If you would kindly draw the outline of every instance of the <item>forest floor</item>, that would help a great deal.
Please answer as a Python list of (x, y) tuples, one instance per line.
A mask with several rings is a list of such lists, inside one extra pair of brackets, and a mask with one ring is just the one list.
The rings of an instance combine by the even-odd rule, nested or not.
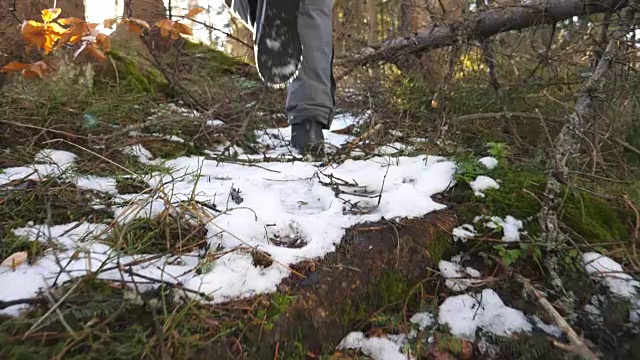
[[(467, 128), (444, 141), (434, 126), (401, 111), (428, 103), (427, 96), (409, 99), (416, 89), (403, 85), (379, 91), (394, 101), (378, 101), (379, 93), (355, 86), (339, 90), (339, 110), (331, 129), (326, 130), (328, 154), (321, 159), (303, 158), (288, 146), (290, 134), (283, 111), (285, 92), (263, 88), (250, 67), (201, 46), (189, 45), (171, 68), (178, 69), (180, 87), (171, 86), (159, 71), (134, 63), (131, 57), (114, 51), (114, 69), (67, 65), (62, 75), (47, 83), (19, 79), (2, 89), (0, 132), (0, 359), (375, 359), (569, 359), (579, 351), (566, 331), (573, 329), (582, 343), (604, 359), (640, 359), (638, 275), (640, 260), (634, 249), (640, 226), (638, 181), (607, 179), (581, 172), (577, 188), (566, 189), (561, 219), (573, 242), (560, 245), (541, 242), (537, 217), (546, 177), (541, 125), (501, 118), (479, 119), (464, 116), (489, 110), (461, 89), (457, 115)], [(551, 257), (558, 265), (554, 274), (545, 267)]]

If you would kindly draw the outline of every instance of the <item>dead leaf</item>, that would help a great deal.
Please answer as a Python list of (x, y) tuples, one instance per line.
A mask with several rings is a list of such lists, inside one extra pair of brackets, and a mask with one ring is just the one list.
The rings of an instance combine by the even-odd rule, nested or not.
[(81, 24), (85, 22), (84, 20), (76, 17), (69, 17), (71, 18), (66, 18), (58, 19), (57, 22), (62, 25), (68, 26), (69, 25), (76, 25)]
[(185, 17), (190, 19), (205, 11), (205, 9), (201, 7), (195, 7), (191, 9)]
[(89, 55), (93, 57), (99, 61), (102, 61), (106, 59), (106, 57), (103, 52), (99, 50), (96, 46), (92, 44), (92, 45), (86, 47), (84, 51), (88, 53), (88, 55)]
[(139, 19), (132, 18), (128, 19), (123, 19), (122, 22), (127, 24), (127, 30), (135, 33), (139, 35), (142, 35), (145, 29), (149, 31), (150, 27), (149, 24), (145, 21)]
[(110, 51), (111, 39), (110, 37), (103, 34), (98, 34), (96, 37), (95, 44), (103, 51)]
[(8, 73), (11, 72), (20, 72), (25, 69), (29, 67), (31, 64), (16, 62), (10, 62), (0, 69), (0, 72)]
[(46, 42), (45, 29), (45, 25), (41, 23), (31, 20), (27, 21), (24, 21), (22, 27), (21, 32), (23, 37), (26, 41), (40, 49), (44, 48)]
[(44, 77), (44, 73), (48, 67), (47, 64), (42, 61), (35, 62), (37, 63), (32, 64), (28, 67), (22, 71), (22, 75), (26, 78), (29, 79), (33, 79), (37, 77), (42, 78)]
[(17, 252), (11, 255), (4, 260), (0, 265), (1, 266), (9, 267), (14, 270), (21, 264), (25, 262), (27, 262), (26, 261), (28, 257), (28, 253), (24, 251), (20, 251), (22, 252)]
[(351, 124), (346, 127), (341, 129), (334, 130), (330, 131), (333, 133), (340, 134), (344, 135), (349, 134), (355, 129), (355, 125), (353, 124)]
[(461, 353), (460, 355), (462, 360), (471, 360), (473, 355), (473, 349), (474, 351), (473, 345), (471, 342), (463, 340), (463, 344)]
[(10, 72), (20, 72), (24, 77), (28, 79), (32, 79), (38, 77), (43, 78), (45, 70), (49, 67), (42, 61), (31, 64), (22, 63), (16, 62), (12, 62), (4, 66), (0, 71), (1, 72), (9, 73)]
[(48, 23), (52, 21), (57, 18), (60, 14), (62, 9), (58, 8), (52, 8), (50, 9), (45, 9), (41, 11), (42, 15), (42, 18), (45, 23)]
[(177, 22), (175, 22), (174, 25), (174, 29), (178, 31), (180, 33), (188, 35), (193, 35), (192, 29), (188, 26), (188, 25)]
[(112, 28), (115, 23), (116, 25), (117, 19), (115, 18), (104, 19), (103, 26), (106, 28)]

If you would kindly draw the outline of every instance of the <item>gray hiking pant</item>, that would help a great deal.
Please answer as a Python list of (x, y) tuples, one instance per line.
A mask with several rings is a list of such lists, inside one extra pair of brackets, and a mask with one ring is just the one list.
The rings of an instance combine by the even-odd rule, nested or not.
[[(303, 47), (303, 58), (298, 76), (288, 85), (288, 94), (285, 109), (288, 115), (289, 124), (295, 124), (310, 118), (315, 119), (329, 128), (333, 118), (335, 107), (335, 97), (336, 85), (333, 73), (333, 12), (332, 8), (333, 0), (300, 0), (300, 8), (298, 22), (300, 39)], [(255, 33), (254, 16), (256, 0), (233, 0), (230, 6), (231, 13), (243, 22), (251, 31)]]

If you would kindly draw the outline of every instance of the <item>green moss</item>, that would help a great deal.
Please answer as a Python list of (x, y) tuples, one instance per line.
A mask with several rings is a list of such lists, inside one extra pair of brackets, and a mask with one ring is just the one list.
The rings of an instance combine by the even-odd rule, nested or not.
[(232, 57), (224, 52), (213, 48), (204, 44), (187, 41), (184, 46), (185, 56), (187, 56), (192, 62), (193, 67), (196, 72), (204, 72), (210, 79), (215, 79), (223, 75), (233, 74), (237, 74), (241, 68), (248, 68), (248, 64), (244, 62)]
[(283, 315), (296, 300), (296, 296), (289, 296), (281, 293), (277, 292), (272, 294), (269, 300), (269, 306), (265, 308), (258, 309), (256, 313), (256, 317), (264, 322), (263, 326), (267, 330), (271, 330), (275, 327), (275, 322)]
[(492, 178), (500, 180), (500, 189), (492, 189), (485, 191), (485, 197), (482, 202), (486, 203), (490, 207), (492, 215), (504, 217), (504, 216), (511, 215), (519, 219), (526, 219), (537, 214), (540, 209), (540, 204), (533, 194), (540, 199), (546, 185), (546, 179), (543, 166), (534, 162), (517, 165), (505, 165), (497, 168), (488, 173)]
[(120, 82), (121, 88), (130, 90), (134, 93), (149, 93), (153, 94), (165, 88), (168, 84), (166, 80), (158, 70), (150, 66), (144, 66), (134, 58), (118, 51), (113, 50), (105, 53), (114, 60), (117, 66), (117, 73), (119, 83)]
[(582, 192), (573, 191), (568, 193), (563, 204), (561, 209), (562, 221), (591, 243), (618, 241), (623, 241), (628, 239), (630, 233), (628, 228), (624, 221), (625, 215), (620, 204)]

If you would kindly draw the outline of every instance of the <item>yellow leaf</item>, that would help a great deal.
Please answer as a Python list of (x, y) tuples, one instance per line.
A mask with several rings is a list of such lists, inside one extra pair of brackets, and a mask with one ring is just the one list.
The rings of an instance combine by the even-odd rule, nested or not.
[(115, 18), (104, 19), (103, 26), (106, 28), (112, 28), (115, 23), (116, 25), (117, 19)]
[(193, 35), (191, 28), (185, 24), (179, 23), (180, 22), (175, 22), (173, 28), (179, 32), (180, 33), (188, 35)]
[(205, 11), (205, 9), (201, 7), (195, 7), (191, 9), (185, 17), (191, 19), (204, 11)]
[(56, 23), (50, 23), (46, 24), (45, 31), (45, 38), (46, 40), (44, 46), (45, 54), (49, 54), (58, 40), (68, 31)]
[(61, 8), (54, 8), (50, 9), (45, 9), (41, 11), (43, 21), (46, 23), (50, 22), (55, 19), (59, 16), (61, 12)]
[(72, 17), (68, 18), (58, 19), (57, 22), (62, 25), (68, 26), (69, 25), (77, 25), (85, 22), (84, 20), (76, 17)]
[(4, 260), (0, 265), (1, 266), (10, 267), (10, 268), (15, 270), (18, 266), (26, 261), (28, 257), (28, 253), (24, 251), (20, 251), (22, 252), (17, 252), (11, 255)]
[(434, 98), (431, 102), (431, 107), (435, 109), (438, 108), (438, 101), (435, 99)]

